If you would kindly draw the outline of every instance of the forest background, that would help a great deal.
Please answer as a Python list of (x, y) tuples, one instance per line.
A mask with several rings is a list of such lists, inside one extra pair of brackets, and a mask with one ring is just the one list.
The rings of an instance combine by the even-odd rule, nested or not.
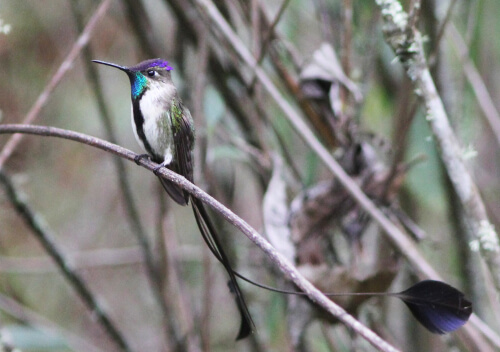
[[(402, 302), (386, 298), (332, 299), (393, 347), (406, 351), (500, 351), (500, 253), (498, 249), (500, 148), (500, 51), (498, 7), (496, 0), (404, 1), (399, 1), (253, 0), (143, 0), (52, 0), (48, 1), (0, 0), (0, 107), (2, 124), (25, 123), (58, 127), (95, 136), (140, 153), (130, 125), (130, 86), (125, 74), (90, 63), (93, 58), (128, 65), (157, 56), (169, 60), (180, 95), (194, 117), (197, 131), (195, 183), (260, 232), (309, 280), (323, 292), (398, 292), (425, 278), (440, 279), (462, 290), (472, 302), (475, 314), (463, 329), (445, 336), (433, 335), (418, 325)], [(0, 135), (0, 328), (2, 344), (25, 351), (235, 351), (371, 351), (379, 347), (304, 298), (286, 296), (241, 283), (257, 328), (251, 338), (235, 342), (239, 320), (222, 269), (203, 244), (190, 209), (179, 207), (166, 197), (153, 174), (131, 162), (80, 143), (38, 136)], [(248, 277), (271, 286), (295, 289), (269, 257), (215, 211), (212, 212), (235, 267)], [(359, 185), (347, 190), (344, 183)]]

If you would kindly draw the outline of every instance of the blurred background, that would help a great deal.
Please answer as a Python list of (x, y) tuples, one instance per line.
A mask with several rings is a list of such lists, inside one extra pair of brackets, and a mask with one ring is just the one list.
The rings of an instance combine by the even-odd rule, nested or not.
[[(193, 0), (52, 0), (48, 1), (0, 0), (0, 123), (21, 123), (65, 60), (88, 23), (96, 21), (88, 35), (89, 43), (66, 68), (33, 120), (35, 124), (59, 127), (106, 139), (141, 154), (130, 125), (130, 85), (124, 73), (90, 63), (93, 58), (130, 66), (148, 58), (163, 57), (173, 68), (173, 78), (183, 100), (196, 121), (195, 182), (263, 234), (324, 292), (399, 292), (419, 280), (413, 269), (337, 182), (316, 155), (295, 132), (282, 111)], [(84, 283), (133, 351), (372, 351), (373, 347), (300, 297), (288, 297), (241, 283), (257, 329), (250, 338), (235, 343), (240, 318), (227, 287), (224, 268), (211, 256), (201, 238), (190, 208), (180, 208), (165, 195), (153, 174), (131, 162), (120, 161), (108, 153), (78, 143), (52, 138), (25, 136), (2, 166), (0, 193), (0, 330), (3, 341), (24, 351), (116, 351), (120, 350), (42, 245), (27, 217), (13, 201), (12, 192), (29, 208), (42, 233), (53, 241), (59, 254)], [(463, 291), (474, 304), (474, 310), (495, 332), (500, 330), (498, 303), (478, 254), (470, 249), (471, 240), (461, 209), (438, 155), (420, 100), (382, 36), (380, 10), (374, 1), (328, 0), (217, 0), (215, 4), (283, 96), (302, 115), (317, 136), (350, 175), (395, 224), (412, 236), (420, 251), (446, 281)], [(498, 4), (495, 0), (424, 0), (418, 27), (426, 37), (426, 52), (436, 84), (493, 224), (499, 229), (499, 140), (485, 116), (498, 117), (500, 82), (500, 52)], [(390, 343), (405, 351), (477, 351), (457, 334), (434, 336), (416, 323), (402, 302), (388, 298), (345, 299), (335, 300)], [(293, 289), (260, 250), (232, 226), (212, 212), (234, 266), (248, 278), (276, 287)], [(4, 147), (11, 135), (0, 135), (0, 147)]]

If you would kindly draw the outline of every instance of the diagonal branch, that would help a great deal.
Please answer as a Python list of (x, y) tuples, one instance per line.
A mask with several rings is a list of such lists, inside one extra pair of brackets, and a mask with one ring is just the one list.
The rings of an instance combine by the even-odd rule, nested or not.
[(465, 75), (471, 86), (481, 109), (496, 139), (499, 147), (500, 145), (500, 114), (496, 107), (483, 79), (470, 57), (466, 43), (455, 25), (452, 23), (448, 28), (447, 34), (450, 36), (456, 48), (457, 54), (462, 63), (462, 67)]
[[(381, 351), (394, 352), (398, 350), (389, 344), (324, 295), (316, 288), (294, 267), (292, 263), (274, 248), (269, 242), (247, 223), (219, 202), (183, 177), (166, 168), (162, 168), (158, 174), (179, 186), (208, 205), (230, 223), (242, 232), (266, 254), (282, 273), (307, 295), (309, 299), (338, 319), (364, 338)], [(50, 136), (72, 140), (98, 148), (134, 162), (137, 155), (131, 151), (101, 139), (76, 132), (53, 127), (26, 125), (5, 124), (0, 126), (0, 134), (13, 133), (24, 133), (45, 136)], [(155, 170), (158, 165), (144, 158), (137, 161), (140, 165), (151, 171)]]
[[(0, 310), (4, 313), (36, 329), (44, 332), (50, 335), (62, 336), (71, 348), (75, 351), (98, 352), (104, 352), (104, 349), (98, 347), (72, 332), (60, 326), (43, 316), (4, 294), (0, 294)], [(0, 350), (3, 352), (22, 352), (17, 349), (7, 350), (9, 349)]]

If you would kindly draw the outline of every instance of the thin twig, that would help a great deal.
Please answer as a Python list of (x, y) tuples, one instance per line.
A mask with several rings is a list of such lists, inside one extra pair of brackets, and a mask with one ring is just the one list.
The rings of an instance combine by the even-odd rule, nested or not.
[[(234, 51), (238, 54), (245, 64), (255, 71), (257, 77), (265, 88), (281, 109), (292, 124), (297, 132), (322, 160), (351, 195), (360, 205), (382, 228), (395, 246), (411, 263), (421, 276), (437, 280), (442, 279), (420, 253), (415, 244), (392, 223), (375, 205), (364, 193), (353, 179), (349, 177), (339, 164), (319, 141), (309, 127), (281, 94), (262, 68), (258, 65), (248, 50), (224, 19), (210, 0), (196, 0), (203, 13), (224, 37)], [(473, 338), (474, 333), (471, 329), (471, 324), (468, 324), (465, 330)], [(500, 337), (495, 342), (500, 342)], [(500, 263), (497, 269), (500, 270)]]
[[(162, 280), (161, 293), (164, 297), (164, 302), (166, 310), (161, 317), (164, 324), (171, 338), (166, 341), (167, 347), (162, 347), (161, 350), (192, 351), (191, 346), (193, 340), (189, 330), (181, 325), (183, 320), (179, 313), (181, 307), (185, 304), (181, 296), (178, 291), (186, 292), (183, 289), (184, 282), (177, 279), (179, 271), (178, 263), (180, 259), (178, 255), (179, 250), (170, 247), (167, 243), (169, 238), (175, 234), (169, 229), (165, 229), (165, 222), (170, 212), (169, 203), (166, 199), (163, 188), (159, 183), (156, 186), (158, 190), (157, 194), (158, 202), (158, 216), (156, 230), (158, 252), (160, 253), (162, 263), (161, 268)], [(185, 334), (188, 330), (188, 335)]]
[(416, 27), (418, 20), (420, 16), (421, 6), (421, 0), (411, 0), (410, 3), (408, 20), (408, 24), (407, 29), (411, 31), (412, 31), (417, 28)]
[[(72, 67), (74, 61), (78, 56), (83, 47), (87, 45), (91, 37), (92, 33), (100, 19), (104, 17), (110, 5), (111, 0), (103, 0), (95, 12), (90, 19), (82, 32), (66, 57), (61, 64), (58, 69), (37, 99), (33, 106), (31, 108), (23, 121), (24, 124), (31, 124), (38, 116), (41, 110), (45, 105), (49, 99), (50, 95), (60, 82), (65, 75)], [(2, 169), (7, 159), (11, 156), (23, 137), (22, 135), (12, 135), (4, 146), (0, 154), (0, 169)]]
[(20, 216), (31, 229), (33, 233), (49, 255), (52, 257), (65, 277), (75, 290), (91, 312), (96, 315), (99, 322), (110, 337), (121, 350), (126, 351), (132, 351), (123, 337), (93, 294), (83, 279), (74, 269), (72, 264), (66, 259), (61, 250), (57, 245), (53, 234), (42, 224), (40, 215), (34, 212), (17, 189), (11, 180), (4, 172), (0, 170), (0, 181), (3, 185), (6, 191), (8, 197)]
[[(198, 117), (195, 121), (195, 130), (200, 130), (202, 126), (199, 126), (201, 118), (204, 114), (203, 104), (207, 85), (207, 70), (209, 58), (208, 34), (205, 32), (196, 33), (198, 38), (197, 72), (194, 84), (194, 90), (192, 102), (193, 110), (193, 116)], [(210, 317), (214, 300), (213, 299), (213, 292), (214, 284), (209, 257), (210, 253), (207, 247), (203, 246), (202, 260), (203, 268), (203, 303), (199, 326), (200, 326), (201, 347), (204, 352), (210, 352)], [(206, 172), (207, 135), (204, 133), (197, 136), (198, 153), (195, 158), (201, 162), (198, 163), (199, 167), (195, 169), (196, 174), (195, 179), (202, 181)], [(205, 185), (201, 184), (202, 188)]]
[[(381, 351), (388, 352), (394, 352), (398, 350), (383, 340), (372, 331), (363, 325), (339, 306), (325, 296), (306, 279), (295, 267), (291, 262), (280, 253), (261, 235), (247, 223), (222, 204), (183, 177), (166, 168), (161, 168), (158, 174), (177, 185), (212, 208), (226, 220), (242, 232), (266, 254), (285, 276), (307, 295), (309, 299), (351, 328), (355, 332), (359, 334)], [(101, 139), (76, 132), (53, 127), (26, 125), (5, 124), (0, 126), (0, 134), (11, 133), (27, 133), (36, 135), (57, 137), (77, 141), (103, 150), (135, 162), (137, 155), (131, 151)], [(155, 170), (158, 165), (145, 158), (138, 160), (138, 164), (151, 171)]]
[(162, 234), (164, 234), (165, 242), (164, 244), (167, 264), (167, 268), (168, 286), (169, 292), (168, 299), (172, 310), (171, 315), (165, 318), (172, 320), (170, 324), (178, 329), (182, 333), (182, 337), (186, 340), (184, 349), (187, 351), (199, 351), (199, 340), (194, 333), (195, 322), (194, 313), (190, 301), (189, 289), (186, 287), (186, 283), (182, 279), (182, 272), (179, 267), (179, 259), (177, 255), (179, 247), (177, 235), (173, 229), (172, 215), (169, 217), (164, 213), (162, 224)]
[(480, 74), (469, 56), (469, 52), (464, 40), (457, 29), (454, 24), (450, 24), (447, 33), (451, 38), (455, 46), (457, 54), (462, 63), (462, 68), (467, 79), (472, 88), (481, 109), (489, 125), (490, 126), (499, 146), (500, 146), (500, 114), (496, 107), (490, 94)]
[[(264, 36), (264, 38), (261, 43), (260, 48), (259, 54), (257, 60), (258, 65), (261, 64), (265, 56), (269, 44), (274, 35), (275, 28), (279, 22), (286, 8), (290, 2), (290, 0), (283, 0), (277, 13), (272, 21), (269, 25)], [(255, 74), (253, 74), (249, 85), (251, 91), (255, 85), (256, 79)], [(258, 6), (262, 5), (258, 2), (257, 2)]]
[[(56, 336), (62, 336), (71, 348), (76, 351), (97, 352), (103, 352), (103, 350), (66, 329), (59, 326), (55, 323), (13, 299), (3, 294), (0, 294), (0, 310), (20, 321), (48, 334), (52, 334)], [(20, 352), (17, 348), (11, 352)], [(0, 351), (5, 352), (1, 348)]]
[(446, 12), (446, 14), (437, 32), (434, 43), (429, 55), (428, 60), (429, 66), (432, 68), (438, 60), (436, 60), (439, 50), (440, 44), (445, 32), (448, 25), (449, 25), (455, 4), (458, 3), (458, 0), (452, 0)]
[[(82, 269), (91, 268), (113, 266), (117, 266), (134, 265), (143, 263), (140, 247), (136, 246), (135, 247), (106, 249), (100, 249), (73, 253), (66, 258), (74, 265), (74, 269), (78, 270)], [(46, 273), (53, 272), (58, 269), (53, 265), (53, 261), (48, 256), (32, 257), (22, 257), (0, 256), (0, 273)]]
[(351, 71), (352, 59), (351, 55), (352, 47), (353, 13), (353, 7), (352, 0), (344, 0), (342, 10), (342, 21), (343, 25), (342, 38), (342, 43), (341, 60), (342, 70), (348, 78), (351, 76)]

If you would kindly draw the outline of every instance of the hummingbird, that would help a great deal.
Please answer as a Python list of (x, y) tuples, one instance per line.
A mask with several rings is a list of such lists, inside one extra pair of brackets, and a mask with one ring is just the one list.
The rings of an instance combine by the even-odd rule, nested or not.
[[(96, 63), (116, 68), (126, 73), (130, 81), (131, 89), (132, 112), (131, 117), (133, 132), (138, 143), (147, 154), (138, 155), (136, 162), (141, 158), (147, 156), (154, 162), (159, 164), (154, 171), (156, 175), (161, 168), (165, 167), (183, 176), (193, 183), (193, 152), (195, 140), (194, 122), (190, 112), (184, 105), (172, 80), (171, 73), (173, 69), (166, 60), (158, 58), (143, 61), (134, 66), (127, 67), (108, 62), (97, 60), (91, 60)], [(158, 176), (163, 187), (172, 199), (181, 206), (185, 206), (191, 203), (197, 224), (204, 240), (213, 254), (223, 265), (229, 276), (229, 289), (235, 295), (237, 306), (241, 316), (241, 326), (236, 340), (245, 338), (252, 332), (254, 324), (230, 263), (208, 214), (201, 201), (194, 197), (177, 185)]]
[[(156, 174), (163, 166), (183, 176), (193, 183), (193, 152), (195, 140), (194, 122), (189, 110), (182, 103), (171, 77), (172, 67), (164, 59), (151, 59), (129, 67), (98, 60), (91, 61), (116, 68), (126, 73), (130, 81), (132, 106), (132, 127), (137, 141), (147, 154), (139, 155), (136, 159), (137, 163), (141, 157), (147, 156), (159, 166), (154, 170)], [(472, 305), (461, 292), (446, 284), (437, 281), (425, 280), (402, 292), (396, 293), (367, 293), (325, 294), (329, 296), (359, 295), (378, 296), (386, 295), (401, 298), (419, 322), (432, 332), (440, 334), (453, 331), (466, 323), (472, 311)], [(223, 265), (229, 276), (229, 289), (235, 296), (237, 306), (241, 316), (241, 324), (236, 340), (245, 338), (253, 332), (254, 324), (235, 276), (264, 289), (284, 294), (305, 295), (305, 293), (282, 290), (262, 285), (248, 279), (233, 269), (220, 241), (219, 237), (202, 202), (175, 184), (158, 176), (163, 187), (173, 200), (181, 206), (191, 204), (197, 224), (204, 240), (213, 254)]]

